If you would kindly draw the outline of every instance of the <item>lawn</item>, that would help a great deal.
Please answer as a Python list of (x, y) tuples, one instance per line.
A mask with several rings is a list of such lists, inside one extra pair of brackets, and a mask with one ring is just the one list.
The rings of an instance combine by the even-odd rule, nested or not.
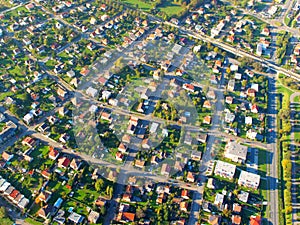
[[(184, 7), (179, 4), (172, 2), (174, 1), (169, 0), (165, 0), (161, 2), (163, 3), (157, 7), (160, 11), (165, 13), (166, 15), (170, 17), (175, 15), (179, 15), (179, 13), (185, 9)], [(153, 8), (152, 4), (149, 3), (144, 1), (138, 0), (123, 0), (121, 1), (129, 5), (135, 9), (137, 4), (138, 8), (144, 11), (149, 12)]]
[(277, 92), (283, 95), (282, 108), (286, 108), (287, 101), (294, 92), (290, 89), (286, 87), (281, 84), (280, 83), (277, 87)]
[(299, 103), (300, 103), (300, 96), (296, 96), (294, 99), (294, 102)]
[(136, 5), (138, 5), (138, 9), (139, 8), (144, 11), (149, 12), (152, 7), (152, 5), (146, 2), (138, 0), (122, 0), (122, 2), (123, 2), (130, 5), (131, 7), (136, 8)]
[(43, 223), (36, 221), (33, 219), (29, 217), (25, 219), (26, 222), (33, 225), (43, 225)]
[(10, 225), (14, 224), (13, 221), (12, 221), (8, 218), (1, 218), (0, 220), (0, 224)]
[(161, 1), (163, 2), (159, 7), (160, 10), (165, 13), (169, 16), (177, 15), (182, 11), (184, 10), (184, 7), (183, 7), (179, 4), (174, 3), (169, 0), (165, 1)]

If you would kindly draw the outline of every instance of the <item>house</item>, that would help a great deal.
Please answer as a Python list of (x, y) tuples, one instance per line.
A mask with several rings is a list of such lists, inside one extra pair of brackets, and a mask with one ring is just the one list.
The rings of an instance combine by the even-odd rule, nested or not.
[(226, 96), (225, 101), (227, 104), (232, 104), (233, 102), (233, 97), (229, 96)]
[(214, 91), (213, 90), (209, 90), (207, 93), (207, 98), (215, 100), (213, 99), (216, 99), (216, 95)]
[(204, 144), (205, 143), (206, 143), (208, 136), (208, 135), (204, 133), (200, 133), (197, 138), (197, 141)]
[(4, 179), (1, 181), (5, 182), (1, 184), (3, 185), (0, 186), (0, 192), (4, 193), (3, 192), (10, 186), (10, 183), (5, 181)]
[(193, 151), (191, 154), (191, 156), (192, 160), (199, 161), (201, 160), (202, 153), (199, 151)]
[(297, 57), (298, 56), (294, 55), (289, 56), (291, 57), (291, 63), (297, 64), (298, 62)]
[(122, 143), (120, 143), (118, 149), (120, 152), (125, 153), (127, 151), (127, 147)]
[(41, 174), (45, 179), (49, 180), (51, 177), (51, 173), (46, 169), (47, 170), (43, 170), (41, 173)]
[(149, 138), (145, 139), (142, 141), (142, 148), (146, 149), (150, 149), (152, 144)]
[(212, 105), (211, 107), (211, 104), (209, 100), (205, 100), (203, 104), (203, 108), (211, 109)]
[(14, 156), (15, 155), (11, 154), (6, 151), (5, 150), (2, 154), (2, 159), (6, 161), (7, 162), (9, 162)]
[(242, 76), (242, 74), (240, 73), (235, 73), (235, 77), (233, 77), (237, 80), (241, 80)]
[(195, 178), (193, 173), (189, 171), (187, 174), (187, 177), (186, 178), (188, 182), (193, 182), (191, 183), (195, 182)]
[(106, 199), (100, 196), (99, 196), (95, 202), (95, 205), (98, 207), (104, 207), (106, 204)]
[(195, 92), (195, 88), (194, 85), (185, 83), (184, 85), (183, 83), (183, 89), (185, 89), (186, 90), (194, 93)]
[(230, 112), (229, 110), (226, 110), (225, 118), (225, 122), (228, 123), (232, 123), (235, 119), (235, 114)]
[(205, 124), (209, 124), (207, 125), (211, 124), (211, 116), (208, 115), (204, 117), (203, 122)]
[(236, 170), (236, 166), (232, 164), (218, 160), (215, 167), (214, 173), (215, 175), (223, 177), (231, 180), (232, 179), (234, 178), (235, 170)]
[(293, 53), (294, 55), (299, 56), (300, 54), (300, 43), (298, 43), (295, 47)]
[(96, 224), (100, 216), (101, 215), (97, 212), (92, 210), (89, 214), (88, 217), (88, 221), (91, 223)]
[(92, 87), (88, 87), (86, 91), (86, 94), (94, 98), (97, 96), (98, 92), (98, 90)]
[(232, 215), (232, 225), (240, 225), (241, 223), (241, 218), (242, 220), (241, 216), (237, 215)]
[(248, 116), (246, 116), (245, 119), (245, 124), (248, 125), (252, 125), (252, 117)]
[(174, 165), (174, 169), (177, 171), (182, 172), (184, 167), (184, 163), (180, 162), (181, 161), (176, 161)]
[(47, 203), (50, 199), (52, 195), (53, 194), (49, 191), (46, 190), (42, 191), (41, 191), (39, 195), (37, 197), (35, 201), (38, 205), (39, 202)]
[(135, 166), (142, 169), (143, 168), (144, 168), (146, 162), (143, 160), (137, 160), (139, 159), (135, 160)]
[(181, 191), (181, 197), (184, 199), (188, 200), (189, 198), (188, 192), (189, 194), (188, 190), (184, 189)]
[(188, 208), (188, 202), (184, 202), (184, 201), (180, 203), (180, 210), (186, 212), (187, 212)]
[(269, 36), (270, 34), (270, 30), (266, 27), (264, 28), (263, 29), (261, 32), (262, 35)]
[(122, 138), (122, 142), (126, 143), (130, 143), (131, 139), (131, 136), (127, 134), (124, 134)]
[(70, 166), (72, 169), (77, 171), (78, 170), (79, 170), (82, 164), (82, 161), (79, 159), (77, 159), (73, 158), (70, 164)]
[(239, 213), (237, 214), (241, 213), (242, 207), (242, 206), (237, 203), (234, 203), (233, 206), (233, 212), (235, 213)]
[(217, 215), (210, 215), (208, 218), (208, 223), (211, 225), (220, 225), (221, 221), (221, 216)]
[(24, 210), (29, 203), (29, 200), (28, 199), (24, 197), (25, 198), (23, 198), (19, 201), (17, 205), (20, 209)]
[(241, 191), (238, 195), (238, 199), (243, 202), (247, 203), (249, 197), (249, 193), (244, 191)]
[(17, 196), (14, 200), (13, 198), (13, 203), (17, 205), (24, 197), (24, 194), (23, 196), (20, 192), (18, 196), (17, 194)]
[(224, 197), (225, 197), (223, 194), (219, 193), (217, 193), (215, 197), (214, 204), (214, 205), (218, 206), (222, 205), (224, 201)]
[(224, 156), (229, 159), (233, 161), (234, 162), (245, 163), (248, 150), (248, 147), (240, 144), (241, 143), (233, 142), (235, 141), (231, 141), (227, 143), (225, 147)]
[(54, 149), (53, 147), (50, 147), (50, 149), (48, 157), (53, 160), (56, 160), (57, 159), (59, 155), (59, 151)]
[(75, 224), (79, 224), (83, 223), (84, 219), (85, 218), (81, 215), (74, 212), (73, 212), (69, 215), (68, 220), (69, 222), (73, 222)]
[(36, 143), (35, 139), (34, 139), (30, 137), (25, 137), (27, 138), (23, 139), (22, 144), (24, 147), (26, 145), (30, 148), (32, 148)]
[(46, 133), (50, 128), (46, 123), (42, 123), (38, 128), (38, 132), (39, 131), (42, 133)]
[(23, 121), (28, 125), (34, 120), (34, 117), (32, 113), (28, 113), (23, 117)]
[(70, 160), (66, 157), (62, 157), (58, 159), (58, 165), (56, 165), (60, 168), (67, 168), (70, 164)]
[(87, 76), (90, 71), (85, 67), (83, 67), (80, 72), (81, 75), (83, 76)]
[(254, 89), (250, 88), (248, 88), (246, 94), (247, 92), (247, 96), (251, 97), (255, 97), (256, 95), (256, 91)]
[(153, 74), (153, 79), (155, 80), (159, 80), (160, 79), (162, 74), (161, 71), (162, 70), (155, 70)]
[(230, 65), (230, 71), (236, 72), (237, 70), (238, 72), (239, 66), (237, 64), (234, 64)]
[(102, 92), (102, 99), (104, 100), (108, 100), (111, 96), (112, 93), (109, 91), (106, 90)]
[(52, 125), (54, 125), (58, 120), (55, 116), (51, 116), (48, 118), (48, 122)]
[(57, 89), (57, 93), (59, 97), (60, 95), (60, 97), (65, 98), (67, 95), (67, 91), (63, 89), (60, 87)]
[(256, 216), (252, 215), (250, 218), (249, 225), (261, 225), (261, 216), (257, 215)]
[(60, 135), (59, 141), (64, 144), (66, 144), (70, 137), (67, 133), (64, 133)]
[(66, 74), (69, 78), (73, 78), (75, 76), (75, 72), (72, 70), (68, 71)]
[(165, 162), (162, 166), (161, 170), (161, 174), (164, 175), (169, 176), (171, 169), (170, 165), (166, 163)]
[(53, 208), (52, 207), (51, 205), (47, 205), (43, 207), (39, 210), (38, 209), (37, 215), (42, 218), (46, 220), (50, 215), (50, 212), (51, 214)]
[(246, 133), (246, 137), (250, 139), (255, 140), (256, 139), (258, 134), (257, 133), (254, 129), (249, 129)]
[(258, 106), (255, 104), (251, 105), (251, 109), (250, 107), (252, 113), (258, 113), (259, 111)]
[(213, 178), (208, 178), (207, 184), (207, 188), (211, 189), (215, 189), (215, 182)]
[(236, 80), (232, 79), (230, 80), (229, 81), (227, 87), (228, 90), (230, 91), (234, 91), (235, 87), (235, 81)]
[(134, 222), (135, 217), (135, 213), (125, 212), (123, 212), (121, 218), (121, 223), (122, 221), (126, 223), (130, 222)]
[(124, 156), (121, 152), (117, 152), (116, 155), (116, 159), (119, 161), (123, 161)]
[(15, 189), (9, 194), (8, 199), (12, 201), (21, 193), (18, 191), (18, 190)]
[(258, 187), (260, 183), (260, 175), (259, 175), (245, 171), (241, 171), (238, 182), (239, 185), (242, 186), (249, 188), (255, 189), (255, 191)]
[(104, 112), (101, 114), (101, 119), (104, 120), (108, 120), (106, 121), (112, 122), (112, 118), (110, 113)]

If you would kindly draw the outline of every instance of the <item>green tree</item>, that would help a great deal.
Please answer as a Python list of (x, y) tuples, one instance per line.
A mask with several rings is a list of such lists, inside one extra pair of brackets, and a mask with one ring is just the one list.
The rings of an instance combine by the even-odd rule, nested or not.
[(100, 191), (104, 186), (104, 182), (103, 179), (98, 179), (95, 184), (95, 187), (96, 191)]
[(0, 209), (0, 216), (1, 220), (2, 218), (6, 218), (7, 216), (7, 212), (5, 207), (1, 206)]

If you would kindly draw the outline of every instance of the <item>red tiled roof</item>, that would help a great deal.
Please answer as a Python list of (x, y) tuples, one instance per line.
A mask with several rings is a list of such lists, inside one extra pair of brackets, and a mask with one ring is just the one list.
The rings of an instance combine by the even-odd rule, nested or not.
[(20, 192), (19, 191), (15, 189), (16, 190), (13, 190), (11, 194), (9, 196), (13, 199), (15, 199)]
[(132, 222), (134, 221), (135, 215), (134, 213), (124, 212), (123, 215), (124, 218)]

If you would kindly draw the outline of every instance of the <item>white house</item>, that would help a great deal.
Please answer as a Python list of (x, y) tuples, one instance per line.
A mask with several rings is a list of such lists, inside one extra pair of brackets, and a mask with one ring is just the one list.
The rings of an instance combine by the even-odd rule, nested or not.
[(96, 97), (98, 93), (98, 90), (92, 87), (90, 87), (86, 90), (86, 94), (87, 94), (92, 97)]
[(237, 162), (244, 163), (246, 159), (248, 148), (249, 147), (240, 144), (236, 142), (228, 142), (225, 147), (225, 149), (224, 156), (229, 159), (233, 161), (233, 162)]
[(232, 179), (233, 179), (235, 173), (236, 167), (235, 165), (226, 162), (220, 161), (218, 160), (215, 167), (214, 174), (225, 178)]
[(29, 124), (33, 121), (34, 117), (32, 113), (27, 113), (23, 118), (24, 122), (27, 124)]
[(240, 186), (244, 186), (250, 188), (257, 189), (260, 183), (260, 175), (252, 173), (245, 171), (241, 171), (239, 178), (238, 183)]

